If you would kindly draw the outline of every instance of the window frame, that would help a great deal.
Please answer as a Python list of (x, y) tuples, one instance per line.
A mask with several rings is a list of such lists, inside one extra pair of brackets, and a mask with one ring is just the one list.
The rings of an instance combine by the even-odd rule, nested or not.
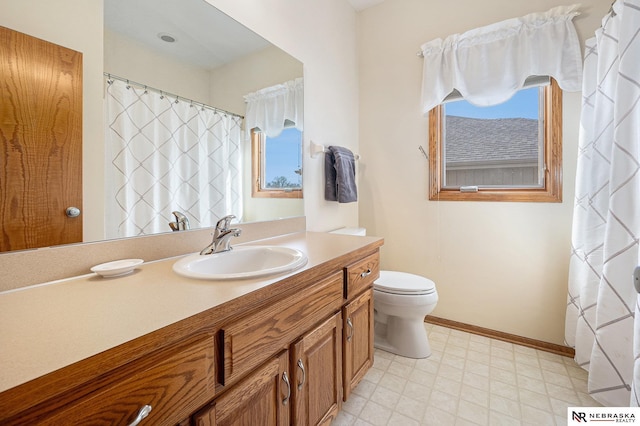
[(266, 134), (255, 129), (251, 129), (251, 141), (252, 177), (252, 198), (276, 198), (299, 199), (303, 198), (303, 188), (297, 189), (280, 189), (278, 188), (274, 189), (262, 188), (261, 183), (261, 179), (265, 166), (263, 161), (264, 155), (264, 150), (266, 139)]
[(435, 201), (491, 201), (514, 202), (562, 202), (562, 91), (554, 79), (550, 77), (550, 84), (544, 88), (544, 102), (543, 106), (544, 128), (544, 185), (540, 188), (478, 188), (478, 192), (462, 192), (456, 188), (446, 188), (442, 186), (444, 179), (442, 174), (444, 168), (442, 163), (443, 153), (442, 141), (443, 131), (443, 110), (442, 105), (438, 105), (429, 111), (429, 199)]

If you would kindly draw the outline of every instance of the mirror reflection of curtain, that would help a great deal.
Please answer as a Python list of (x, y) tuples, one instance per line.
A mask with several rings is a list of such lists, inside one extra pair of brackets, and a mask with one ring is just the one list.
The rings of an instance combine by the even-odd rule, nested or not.
[(178, 210), (186, 215), (194, 228), (214, 226), (218, 219), (230, 213), (242, 218), (241, 159), (242, 118), (173, 98), (154, 91), (136, 87), (119, 80), (108, 80), (105, 102), (106, 180), (106, 238), (135, 236), (170, 231), (168, 223), (173, 220), (172, 211)]
[(248, 132), (255, 128), (259, 129), (269, 137), (277, 137), (287, 125), (293, 124), (298, 130), (303, 131), (304, 104), (303, 99), (303, 78), (297, 78), (297, 79), (273, 86), (265, 88), (244, 96), (247, 105), (246, 112), (246, 128)]

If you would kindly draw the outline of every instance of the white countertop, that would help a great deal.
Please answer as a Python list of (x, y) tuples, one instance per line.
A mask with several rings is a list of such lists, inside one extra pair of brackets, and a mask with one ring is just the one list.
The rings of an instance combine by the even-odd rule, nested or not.
[(202, 312), (348, 253), (382, 239), (375, 237), (359, 237), (322, 233), (303, 232), (249, 243), (245, 245), (279, 245), (299, 249), (307, 255), (308, 263), (297, 271), (272, 277), (232, 281), (206, 281), (182, 277), (172, 272), (172, 265), (178, 258), (168, 259), (142, 264), (130, 275), (105, 279), (93, 273), (68, 279), (0, 293), (0, 393), (54, 371)]

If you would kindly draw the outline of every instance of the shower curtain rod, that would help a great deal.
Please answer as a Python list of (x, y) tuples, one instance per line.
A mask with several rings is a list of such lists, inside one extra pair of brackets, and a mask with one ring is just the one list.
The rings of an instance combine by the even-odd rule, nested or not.
[(209, 105), (176, 95), (156, 88), (150, 87), (148, 85), (140, 83), (121, 77), (120, 77), (106, 72), (102, 74), (109, 79), (115, 79), (126, 83), (129, 85), (135, 85), (145, 89), (153, 91), (163, 96), (166, 96), (177, 99), (175, 102), (182, 101), (190, 103), (192, 105), (197, 106), (215, 111), (221, 113), (237, 117), (244, 119), (244, 116), (234, 113), (218, 108)]

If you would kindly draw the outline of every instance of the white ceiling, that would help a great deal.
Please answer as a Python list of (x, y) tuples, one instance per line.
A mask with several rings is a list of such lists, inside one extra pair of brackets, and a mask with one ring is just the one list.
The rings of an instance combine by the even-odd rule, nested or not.
[[(176, 57), (180, 61), (211, 69), (266, 48), (270, 43), (212, 6), (204, 0), (104, 0), (104, 17), (106, 29), (121, 34), (165, 55)], [(347, 0), (355, 10), (359, 11), (378, 4), (385, 0)], [(169, 34), (177, 40), (174, 44), (161, 41), (158, 34)]]
[[(104, 12), (105, 28), (121, 34), (166, 55), (175, 57), (182, 61), (198, 65), (207, 69), (211, 69), (267, 47), (270, 43), (212, 6), (204, 0), (135, 0), (104, 0)], [(163, 33), (169, 34), (178, 40), (174, 43), (166, 43), (157, 36)]]
[(383, 2), (385, 0), (347, 0), (352, 6), (352, 7), (358, 11), (365, 9)]

